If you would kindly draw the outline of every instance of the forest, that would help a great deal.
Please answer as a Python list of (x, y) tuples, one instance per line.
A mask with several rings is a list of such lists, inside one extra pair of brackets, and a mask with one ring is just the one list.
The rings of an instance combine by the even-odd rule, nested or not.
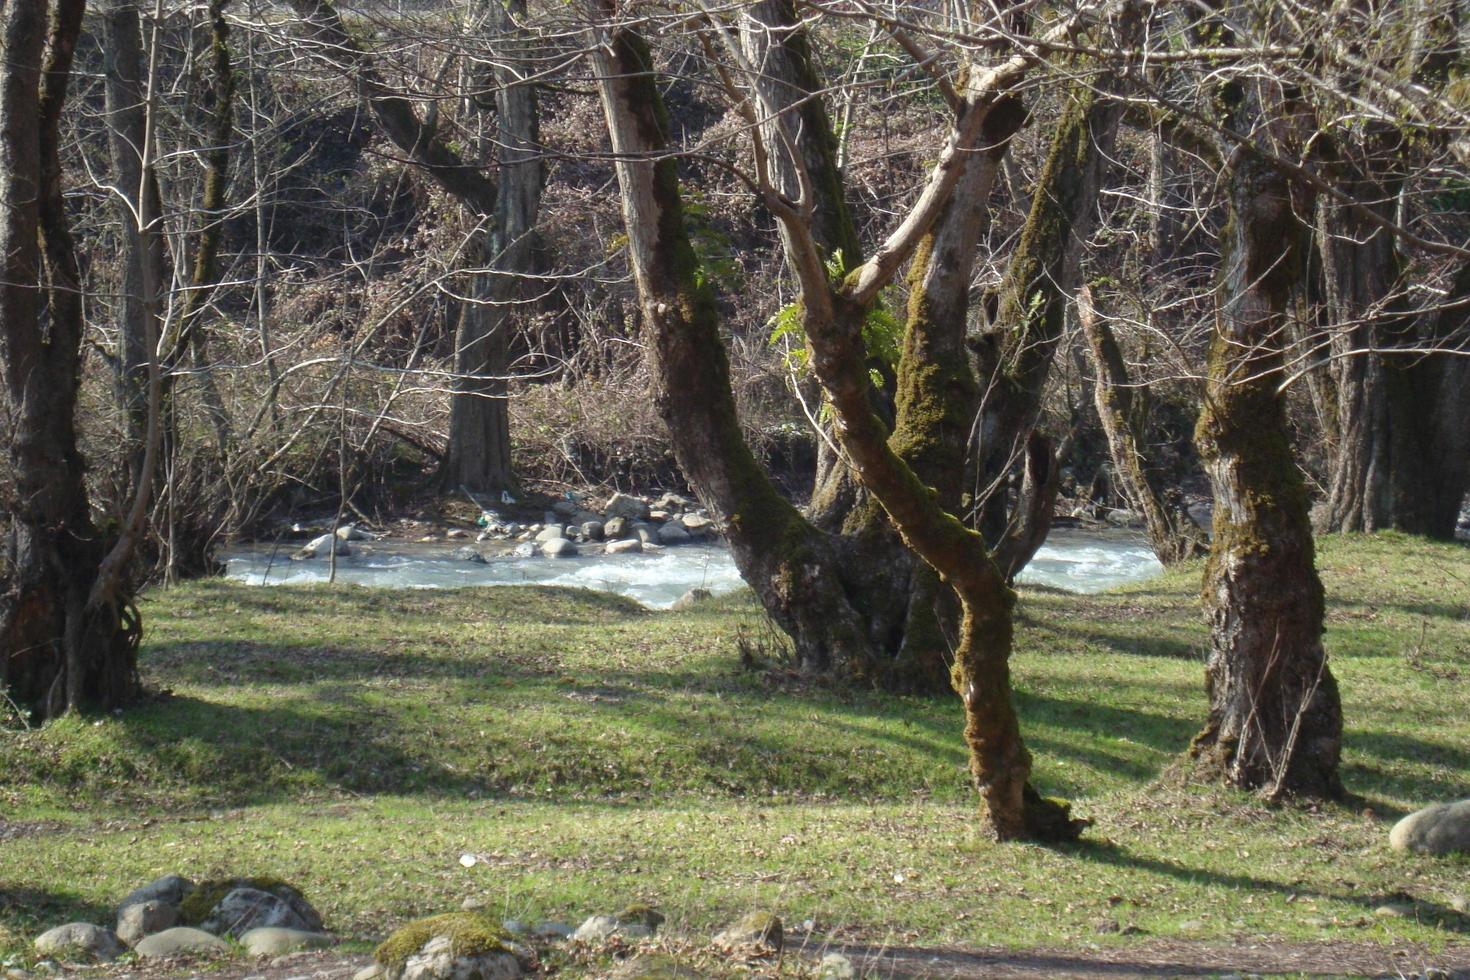
[(0, 977), (220, 974), (329, 977), (1211, 975), (1238, 973), (1470, 976), (1470, 724), (1462, 692), (1470, 661), (1470, 5), (1460, 0), (285, 0), (0, 0)]

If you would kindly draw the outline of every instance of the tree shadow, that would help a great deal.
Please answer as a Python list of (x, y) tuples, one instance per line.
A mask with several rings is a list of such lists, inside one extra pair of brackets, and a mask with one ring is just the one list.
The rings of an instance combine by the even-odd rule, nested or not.
[(0, 926), (21, 935), (33, 937), (56, 925), (73, 922), (88, 922), (109, 927), (113, 924), (114, 909), (71, 891), (59, 891), (31, 888), (0, 881)]

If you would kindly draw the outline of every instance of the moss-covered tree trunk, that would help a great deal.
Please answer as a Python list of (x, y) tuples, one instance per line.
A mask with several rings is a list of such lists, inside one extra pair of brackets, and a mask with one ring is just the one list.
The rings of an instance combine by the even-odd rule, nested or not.
[(1122, 352), (1107, 322), (1096, 314), (1089, 289), (1085, 287), (1078, 293), (1078, 319), (1087, 340), (1089, 353), (1095, 374), (1094, 398), (1114, 466), (1122, 478), (1129, 499), (1144, 516), (1150, 543), (1156, 556), (1166, 567), (1207, 554), (1209, 545), (1205, 535), (1181, 507), (1171, 506), (1167, 499), (1167, 490), (1142, 450), (1144, 440), (1139, 428), (1140, 419), (1133, 406), (1134, 392)]
[(834, 671), (849, 677), (874, 677), (879, 663), (866, 628), (867, 623), (849, 595), (840, 559), (831, 537), (815, 528), (776, 490), (748, 448), (739, 426), (713, 293), (699, 266), (684, 218), (676, 158), (668, 155), (669, 131), (648, 48), (636, 32), (612, 25), (614, 11), (596, 2), (588, 4), (593, 25), (589, 46), (617, 166), (630, 260), (638, 289), (654, 384), (653, 400), (669, 428), (679, 464), (706, 503), (724, 520), (734, 561), (775, 622), (792, 638), (800, 664), (810, 671)]
[(105, 549), (91, 518), (75, 427), (83, 322), (79, 268), (67, 224), (61, 181), (59, 122), (84, 7), (81, 0), (58, 0), (57, 4), (13, 3), (0, 7), (0, 273), (0, 373), (11, 428), (8, 452), (13, 481), (5, 508), (12, 516), (0, 566), (6, 570), (0, 597), (0, 687), (40, 721), (80, 707), (108, 708), (128, 701), (137, 691), (135, 618), (124, 627), (127, 596), (100, 607), (91, 601)]
[[(1331, 797), (1340, 794), (1341, 703), (1323, 646), (1324, 595), (1315, 567), (1308, 498), (1288, 437), (1279, 380), (1289, 301), (1301, 275), (1306, 231), (1285, 177), (1248, 154), (1239, 154), (1229, 177), (1230, 220), (1224, 232), (1215, 334), (1210, 349), (1204, 402), (1195, 438), (1214, 491), (1214, 534), (1203, 582), (1203, 600), (1210, 627), (1210, 649), (1206, 668), (1210, 719), (1191, 747), (1196, 759), (1234, 785), (1277, 798), (1285, 796)], [(1254, 96), (1241, 96), (1243, 120), (1258, 123), (1262, 117)]]

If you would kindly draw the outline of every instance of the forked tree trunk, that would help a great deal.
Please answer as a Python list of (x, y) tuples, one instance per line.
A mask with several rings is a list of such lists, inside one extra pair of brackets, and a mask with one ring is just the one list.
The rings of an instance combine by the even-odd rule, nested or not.
[(14, 497), (5, 503), (12, 517), (3, 566), (9, 570), (0, 595), (0, 686), (39, 721), (82, 707), (108, 708), (128, 701), (136, 692), (137, 621), (123, 596), (103, 608), (89, 603), (105, 549), (90, 516), (75, 428), (83, 324), (79, 272), (61, 193), (59, 119), (83, 11), (82, 0), (61, 0), (52, 9), (41, 3), (9, 3), (0, 8), (0, 324), (0, 376), (13, 429), (9, 451)]
[(1094, 395), (1100, 421), (1109, 445), (1110, 457), (1123, 482), (1129, 501), (1143, 514), (1151, 546), (1158, 560), (1167, 566), (1203, 556), (1210, 549), (1206, 536), (1181, 507), (1169, 505), (1162, 481), (1143, 452), (1144, 437), (1139, 428), (1141, 420), (1133, 409), (1134, 391), (1122, 352), (1109, 326), (1096, 314), (1089, 289), (1084, 286), (1077, 296), (1079, 322), (1088, 342), (1088, 349), (1095, 374)]
[(1278, 388), (1289, 299), (1300, 274), (1305, 233), (1284, 177), (1248, 155), (1236, 163), (1230, 177), (1231, 218), (1223, 235), (1216, 332), (1210, 348), (1205, 399), (1195, 438), (1214, 491), (1214, 534), (1204, 577), (1203, 600), (1210, 626), (1210, 649), (1206, 670), (1211, 712), (1206, 726), (1194, 741), (1191, 754), (1230, 783), (1277, 799), (1284, 796), (1335, 797), (1342, 792), (1338, 771), (1342, 731), (1341, 700), (1323, 648), (1324, 593), (1315, 568), (1308, 498), (1286, 431), (1283, 400)]

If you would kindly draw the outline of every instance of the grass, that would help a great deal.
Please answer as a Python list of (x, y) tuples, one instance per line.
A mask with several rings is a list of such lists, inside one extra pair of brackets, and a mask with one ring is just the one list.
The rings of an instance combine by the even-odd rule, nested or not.
[[(838, 938), (923, 944), (1124, 945), (1153, 938), (1338, 940), (1442, 944), (1470, 937), (1470, 920), (1449, 907), (1470, 889), (1470, 859), (1405, 857), (1388, 850), (1387, 831), (1397, 816), (1427, 803), (1470, 796), (1470, 564), (1466, 547), (1383, 536), (1323, 540), (1319, 560), (1330, 598), (1327, 638), (1348, 718), (1343, 778), (1358, 800), (1313, 811), (1269, 808), (1242, 794), (1160, 779), (1205, 717), (1197, 567), (1096, 597), (1023, 589), (1015, 670), (1020, 708), (1041, 791), (1068, 797), (1098, 824), (1076, 847), (996, 846), (977, 833), (955, 702), (806, 687), (741, 670), (734, 640), (738, 628), (761, 630), (759, 610), (743, 595), (680, 613), (652, 613), (614, 596), (536, 588), (401, 593), (345, 588), (262, 588), (211, 581), (153, 594), (145, 604), (144, 680), (160, 697), (120, 716), (76, 719), (0, 738), (0, 959), (23, 956), (40, 929), (75, 918), (103, 922), (128, 890), (169, 871), (195, 878), (268, 874), (298, 885), (337, 933), (368, 943), (410, 918), (452, 910), (473, 894), (507, 916), (571, 920), (643, 900), (664, 909), (672, 928), (705, 934), (756, 907)], [(1416, 914), (1384, 919), (1374, 909), (1408, 897)]]

